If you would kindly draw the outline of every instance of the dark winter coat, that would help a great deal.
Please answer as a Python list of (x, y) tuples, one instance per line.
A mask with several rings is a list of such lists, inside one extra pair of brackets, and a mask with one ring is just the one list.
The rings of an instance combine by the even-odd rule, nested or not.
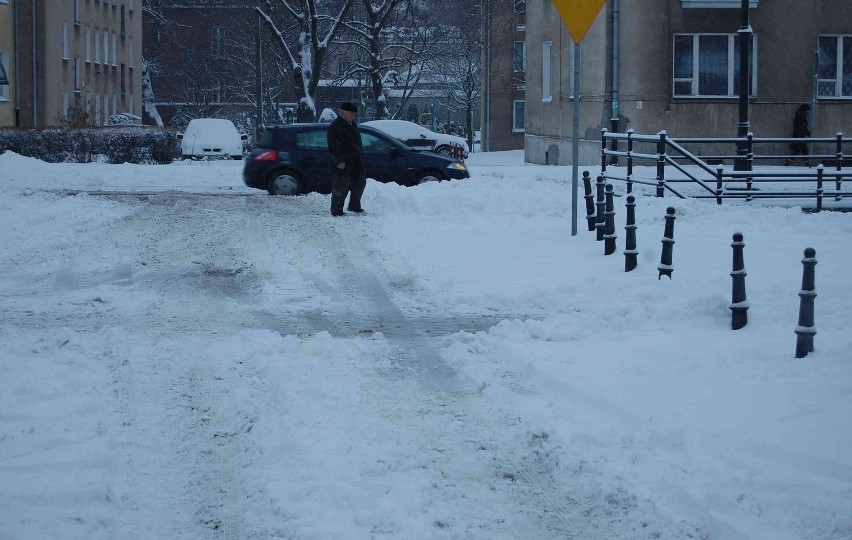
[(809, 109), (800, 108), (796, 112), (794, 117), (792, 137), (801, 138), (810, 137), (811, 134), (808, 128), (808, 113)]
[(354, 120), (351, 124), (340, 116), (330, 124), (327, 134), (328, 147), (331, 155), (331, 167), (337, 172), (341, 171), (335, 168), (340, 162), (345, 164), (343, 171), (351, 175), (355, 175), (363, 173), (362, 157), (363, 151), (360, 132)]

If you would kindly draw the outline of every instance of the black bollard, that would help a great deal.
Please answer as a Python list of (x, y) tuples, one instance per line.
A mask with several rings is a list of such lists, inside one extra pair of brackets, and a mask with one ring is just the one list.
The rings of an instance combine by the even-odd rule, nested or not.
[(659, 275), (658, 279), (665, 275), (671, 279), (673, 269), (672, 262), (673, 246), (675, 242), (673, 238), (673, 234), (675, 217), (675, 209), (672, 207), (668, 207), (665, 219), (664, 237), (661, 239), (663, 244), (660, 264), (658, 266)]
[(611, 184), (607, 184), (605, 190), (606, 207), (605, 212), (605, 233), (604, 237), (605, 243), (605, 255), (612, 255), (616, 250), (616, 242), (617, 236), (615, 232), (615, 223), (614, 198), (613, 186)]
[(596, 240), (601, 242), (604, 238), (605, 226), (605, 199), (604, 190), (605, 184), (603, 176), (598, 176), (596, 184), (596, 221), (595, 225), (596, 229)]
[(813, 351), (813, 342), (816, 331), (814, 323), (814, 300), (816, 296), (815, 287), (815, 266), (817, 262), (814, 248), (807, 248), (804, 252), (804, 258), (802, 259), (803, 269), (802, 287), (799, 293), (800, 299), (800, 305), (798, 325), (795, 331), (797, 335), (796, 352), (796, 358), (802, 358)]
[(745, 278), (747, 274), (744, 265), (744, 257), (743, 253), (744, 247), (743, 236), (740, 232), (733, 235), (733, 241), (731, 245), (733, 249), (733, 258), (732, 271), (730, 274), (732, 278), (732, 302), (729, 306), (732, 312), (732, 320), (731, 324), (733, 330), (741, 329), (747, 325), (747, 311), (749, 307), (746, 297)]
[(625, 260), (625, 272), (629, 272), (636, 268), (638, 264), (637, 259), (638, 251), (636, 241), (636, 230), (637, 228), (635, 218), (635, 198), (632, 194), (627, 197), (626, 210), (626, 248), (624, 252)]
[(586, 217), (589, 231), (591, 232), (595, 231), (595, 223), (596, 219), (595, 214), (595, 205), (594, 198), (592, 194), (591, 180), (589, 171), (583, 171), (583, 176), (584, 194), (587, 215)]

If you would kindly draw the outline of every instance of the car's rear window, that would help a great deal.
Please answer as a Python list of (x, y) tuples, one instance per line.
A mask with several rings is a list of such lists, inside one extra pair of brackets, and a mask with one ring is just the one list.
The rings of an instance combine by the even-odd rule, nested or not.
[(275, 134), (273, 130), (268, 129), (263, 131), (258, 141), (258, 146), (269, 147), (275, 147)]
[(328, 150), (327, 137), (327, 132), (324, 130), (314, 130), (310, 131), (303, 131), (295, 133), (295, 146), (300, 149), (307, 150)]

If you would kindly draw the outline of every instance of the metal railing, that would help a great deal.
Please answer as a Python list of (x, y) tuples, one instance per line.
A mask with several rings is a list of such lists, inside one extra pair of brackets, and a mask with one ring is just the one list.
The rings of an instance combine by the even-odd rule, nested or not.
[[(601, 139), (601, 174), (606, 180), (625, 181), (627, 193), (632, 193), (634, 184), (655, 186), (657, 197), (663, 197), (666, 190), (681, 198), (713, 198), (721, 205), (724, 198), (752, 200), (759, 198), (816, 198), (816, 211), (822, 210), (824, 197), (833, 197), (836, 202), (846, 197), (852, 197), (852, 189), (844, 186), (842, 182), (852, 180), (852, 169), (843, 168), (844, 161), (851, 161), (852, 140), (839, 133), (833, 138), (755, 138), (751, 133), (741, 138), (670, 138), (664, 130), (654, 135), (635, 134), (631, 129), (624, 133), (611, 133), (604, 127)], [(754, 154), (754, 147), (759, 144), (793, 143), (833, 145), (835, 152), (803, 155)], [(752, 170), (755, 160), (782, 160), (791, 158), (820, 160), (813, 172), (757, 172)], [(696, 155), (683, 145), (698, 145), (707, 143), (735, 147), (744, 146), (747, 150), (746, 155)], [(654, 162), (657, 173), (653, 179), (636, 176), (634, 167), (637, 163)], [(607, 173), (608, 163), (626, 158), (626, 176)], [(747, 163), (745, 170), (724, 170), (723, 161)], [(687, 184), (698, 187), (698, 194), (684, 195), (676, 184)], [(665, 175), (667, 166), (675, 168), (683, 177)], [(827, 160), (834, 167), (828, 170), (822, 162)], [(618, 149), (623, 141), (625, 150)], [(692, 165), (692, 171), (686, 165)]]

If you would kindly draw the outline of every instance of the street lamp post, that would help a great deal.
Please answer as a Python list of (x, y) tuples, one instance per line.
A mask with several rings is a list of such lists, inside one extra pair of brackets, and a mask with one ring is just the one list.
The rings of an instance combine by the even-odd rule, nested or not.
[[(751, 79), (749, 57), (750, 48), (753, 31), (749, 22), (749, 0), (742, 0), (741, 9), (741, 26), (738, 32), (739, 46), (739, 119), (737, 137), (744, 140), (750, 131), (749, 116), (749, 91)], [(751, 161), (747, 157), (749, 152), (748, 143), (740, 140), (737, 144), (737, 157), (734, 162), (734, 169), (740, 171), (752, 171)]]

